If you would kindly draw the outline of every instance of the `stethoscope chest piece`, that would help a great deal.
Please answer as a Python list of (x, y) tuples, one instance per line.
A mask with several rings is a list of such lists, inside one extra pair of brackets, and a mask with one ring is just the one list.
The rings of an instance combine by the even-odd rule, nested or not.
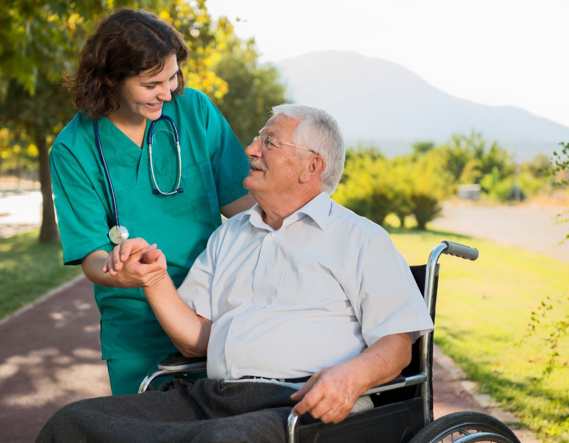
[(126, 227), (124, 226), (113, 226), (109, 231), (108, 235), (111, 242), (118, 245), (125, 241), (129, 237), (129, 233)]

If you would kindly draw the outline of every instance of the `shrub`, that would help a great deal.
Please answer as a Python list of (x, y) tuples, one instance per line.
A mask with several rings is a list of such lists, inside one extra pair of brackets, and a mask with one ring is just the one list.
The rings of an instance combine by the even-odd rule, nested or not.
[(435, 196), (419, 191), (415, 191), (410, 195), (411, 211), (415, 217), (418, 229), (422, 230), (426, 230), (426, 223), (430, 222), (440, 215), (442, 208), (439, 203), (439, 201)]

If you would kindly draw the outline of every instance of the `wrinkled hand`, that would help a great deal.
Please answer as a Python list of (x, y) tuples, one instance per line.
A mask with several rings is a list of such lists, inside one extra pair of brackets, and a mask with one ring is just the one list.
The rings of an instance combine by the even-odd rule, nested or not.
[(114, 247), (113, 251), (109, 255), (103, 268), (104, 273), (108, 273), (112, 276), (114, 276), (123, 268), (123, 264), (128, 260), (131, 255), (136, 255), (137, 253), (144, 252), (150, 248), (150, 244), (141, 238), (126, 239), (124, 242)]
[(366, 389), (361, 383), (353, 367), (348, 361), (331, 367), (314, 374), (301, 389), (291, 396), (292, 401), (299, 401), (293, 409), (295, 415), (302, 415), (309, 412), (315, 419), (319, 419), (325, 423), (339, 423), (349, 414), (358, 398)]
[(103, 272), (108, 273), (116, 280), (116, 285), (123, 288), (142, 287), (150, 286), (159, 281), (167, 275), (167, 266), (165, 256), (161, 251), (157, 249), (155, 244), (150, 246), (144, 239), (138, 238), (134, 238), (117, 245), (109, 255), (104, 265)]

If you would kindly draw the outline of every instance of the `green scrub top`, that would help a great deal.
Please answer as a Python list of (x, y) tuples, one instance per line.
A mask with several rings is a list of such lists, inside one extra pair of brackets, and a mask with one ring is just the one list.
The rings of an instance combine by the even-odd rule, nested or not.
[[(107, 118), (99, 119), (100, 139), (115, 192), (120, 221), (129, 231), (131, 238), (140, 237), (152, 244), (156, 243), (168, 260), (168, 271), (175, 285), (180, 285), (197, 256), (204, 250), (209, 236), (221, 223), (219, 207), (229, 204), (247, 193), (241, 184), (249, 169), (244, 151), (227, 122), (210, 100), (201, 92), (186, 87), (185, 93), (164, 104), (163, 113), (174, 120), (179, 133), (182, 163), (181, 193), (168, 196), (154, 194), (146, 138), (142, 149), (133, 142)], [(111, 251), (114, 246), (106, 236), (110, 227), (116, 225), (111, 196), (95, 139), (93, 122), (79, 112), (57, 137), (50, 153), (50, 160), (55, 204), (63, 247), (65, 265), (78, 265), (86, 255), (96, 250)], [(102, 359), (129, 358), (164, 354), (177, 351), (161, 327), (140, 288), (125, 289), (95, 285), (95, 298), (101, 314)], [(178, 171), (177, 151), (169, 122), (161, 119), (153, 128), (153, 157), (154, 175), (161, 190), (169, 192), (177, 185)]]

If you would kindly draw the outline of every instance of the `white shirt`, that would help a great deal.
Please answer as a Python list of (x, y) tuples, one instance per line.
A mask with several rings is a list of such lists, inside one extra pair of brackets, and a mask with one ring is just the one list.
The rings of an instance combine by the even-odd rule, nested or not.
[(413, 340), (433, 329), (433, 324), (407, 264), (398, 252), (383, 228), (337, 204), (327, 194), (322, 193), (286, 219), (280, 229), (276, 231), (262, 220), (262, 211), (258, 205), (228, 220), (212, 234), (206, 249), (197, 259), (179, 290), (180, 297), (198, 314), (213, 321), (209, 343), (207, 369), (208, 377), (216, 379), (238, 379), (246, 375), (273, 378), (294, 378), (312, 375), (320, 370), (353, 358), (383, 336), (409, 332)]

